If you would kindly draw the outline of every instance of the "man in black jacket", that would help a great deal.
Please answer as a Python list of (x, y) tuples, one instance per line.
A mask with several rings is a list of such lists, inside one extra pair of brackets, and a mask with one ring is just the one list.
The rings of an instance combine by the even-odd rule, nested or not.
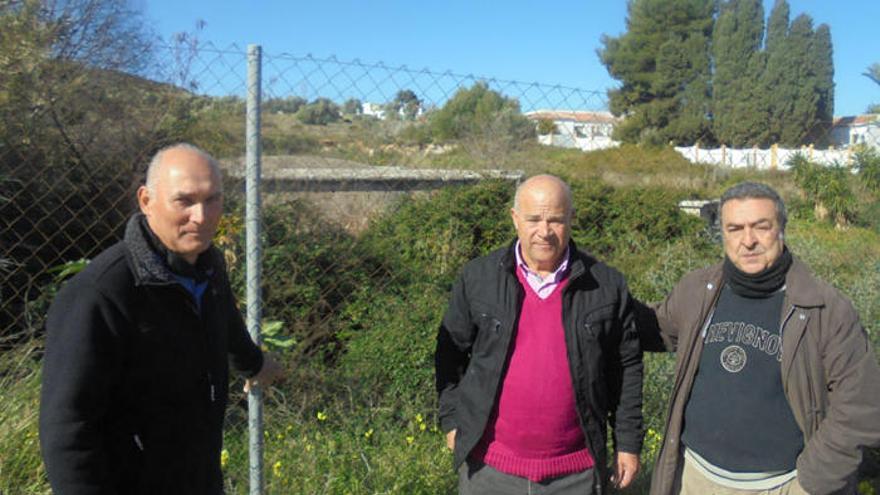
[(246, 331), (227, 278), (222, 254), (211, 245), (222, 210), (221, 174), (214, 159), (193, 145), (178, 144), (159, 151), (148, 167), (146, 184), (137, 191), (140, 212), (129, 220), (123, 240), (99, 255), (61, 290), (49, 311), (40, 408), (40, 442), (50, 484), (56, 494), (222, 494), (220, 462), (223, 423), (228, 391), (228, 359), (249, 378), (246, 386), (269, 384), (280, 373), (280, 366), (258, 349)]
[(452, 291), (450, 303), (439, 330), (435, 359), (440, 421), (459, 473), (459, 489), (462, 494), (506, 494), (539, 492), (558, 495), (604, 493), (606, 477), (606, 435), (608, 422), (613, 426), (616, 456), (611, 479), (619, 487), (628, 487), (638, 470), (642, 436), (641, 393), (643, 366), (630, 297), (622, 275), (576, 247), (569, 237), (573, 212), (570, 189), (563, 181), (550, 175), (531, 177), (518, 188), (511, 214), (519, 238), (508, 247), (467, 263)]

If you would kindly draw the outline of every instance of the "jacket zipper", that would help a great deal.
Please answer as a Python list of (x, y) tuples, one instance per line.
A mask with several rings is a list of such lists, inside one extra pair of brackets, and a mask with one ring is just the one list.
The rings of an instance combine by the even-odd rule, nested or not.
[[(208, 386), (208, 398), (211, 403), (216, 402), (216, 389), (210, 369), (210, 345), (208, 331), (206, 327), (206, 322), (200, 309), (200, 305), (195, 299), (195, 295), (191, 293), (179, 284), (174, 283), (178, 288), (177, 290), (185, 294), (191, 310), (198, 320), (199, 328), (202, 333), (203, 347), (203, 355), (205, 370), (205, 375)], [(213, 276), (207, 280), (208, 284), (202, 296), (203, 297), (202, 304), (204, 304), (204, 298), (207, 297), (209, 289), (213, 289), (211, 284)]]
[[(576, 412), (581, 430), (583, 432), (586, 443), (591, 452), (595, 450), (590, 441), (590, 434), (586, 426), (586, 420), (582, 412), (582, 406), (592, 412), (593, 410), (593, 404), (589, 403), (584, 397), (580, 387), (576, 387), (576, 376), (572, 361), (569, 357), (569, 371), (575, 395), (576, 405)], [(580, 277), (582, 272), (575, 273), (570, 271), (568, 283), (563, 289), (562, 296), (563, 328), (567, 327), (564, 315), (570, 314), (570, 306), (568, 296), (570, 288), (574, 285), (573, 281)], [(604, 484), (598, 475), (594, 481), (594, 487), (597, 495), (604, 493)], [(570, 343), (568, 340), (570, 333), (573, 340), (578, 330), (576, 323), (572, 332), (565, 331), (566, 340), (565, 341), (566, 349), (569, 349), (574, 342)], [(589, 328), (589, 323), (584, 323)], [(601, 466), (599, 471), (602, 471)], [(592, 415), (596, 416), (594, 412)]]
[[(817, 421), (818, 408), (816, 403), (813, 384), (809, 366), (807, 366), (805, 376), (807, 383), (807, 388), (809, 396), (809, 405), (810, 409), (808, 413), (809, 417), (804, 419), (809, 422), (804, 429), (805, 442), (815, 429), (815, 425)], [(780, 341), (782, 342), (784, 328), (788, 321), (797, 309), (793, 304), (780, 325)], [(782, 377), (783, 386), (787, 399), (788, 389), (788, 382), (787, 377)], [(809, 345), (804, 345), (804, 352), (809, 353)], [(782, 345), (780, 345), (780, 354), (782, 351)], [(812, 360), (808, 357), (807, 361), (810, 362)], [(794, 359), (794, 355), (790, 358)], [(793, 362), (790, 366), (794, 366)]]
[(134, 434), (133, 437), (134, 442), (139, 450), (142, 452), (145, 450), (144, 446), (140, 437), (139, 434)]

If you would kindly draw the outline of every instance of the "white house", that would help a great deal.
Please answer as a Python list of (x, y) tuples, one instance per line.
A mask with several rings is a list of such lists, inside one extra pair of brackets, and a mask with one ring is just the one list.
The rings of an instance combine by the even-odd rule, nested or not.
[(598, 111), (537, 110), (525, 113), (526, 117), (536, 122), (545, 121), (552, 121), (554, 125), (553, 132), (548, 134), (539, 134), (538, 139), (541, 144), (580, 149), (586, 151), (617, 147), (620, 143), (611, 138), (614, 126), (620, 120), (609, 112)]
[[(377, 103), (365, 102), (362, 105), (362, 114), (366, 116), (371, 116), (381, 120), (385, 120), (387, 116), (386, 113), (386, 105)], [(426, 110), (421, 104), (419, 104), (413, 117), (417, 119), (425, 114)], [(405, 119), (407, 117), (405, 108), (401, 108), (398, 112), (401, 119)]]
[(837, 147), (848, 147), (861, 144), (875, 148), (880, 150), (880, 114), (869, 114), (866, 115), (839, 117), (834, 118), (830, 134), (831, 144)]
[(362, 114), (365, 116), (371, 116), (381, 120), (385, 120), (385, 112), (384, 105), (376, 103), (364, 102), (362, 105)]

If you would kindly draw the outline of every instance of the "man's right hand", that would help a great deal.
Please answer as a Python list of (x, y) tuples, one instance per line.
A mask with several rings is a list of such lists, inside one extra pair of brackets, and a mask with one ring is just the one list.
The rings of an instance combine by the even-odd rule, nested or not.
[(446, 433), (446, 442), (447, 446), (450, 450), (454, 450), (455, 444), (455, 437), (457, 430), (458, 429), (454, 429)]

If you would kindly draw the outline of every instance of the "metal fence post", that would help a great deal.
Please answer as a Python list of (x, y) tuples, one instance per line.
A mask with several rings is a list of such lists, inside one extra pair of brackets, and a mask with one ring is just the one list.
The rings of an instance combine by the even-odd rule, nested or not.
[[(247, 327), (253, 340), (259, 345), (261, 340), (260, 336), (262, 307), (261, 292), (260, 199), (261, 140), (260, 132), (261, 78), (261, 46), (252, 44), (248, 46), (248, 65), (246, 129), (246, 236)], [(250, 495), (258, 495), (262, 493), (263, 481), (263, 440), (262, 391), (260, 387), (252, 387), (248, 396), (249, 464)]]

